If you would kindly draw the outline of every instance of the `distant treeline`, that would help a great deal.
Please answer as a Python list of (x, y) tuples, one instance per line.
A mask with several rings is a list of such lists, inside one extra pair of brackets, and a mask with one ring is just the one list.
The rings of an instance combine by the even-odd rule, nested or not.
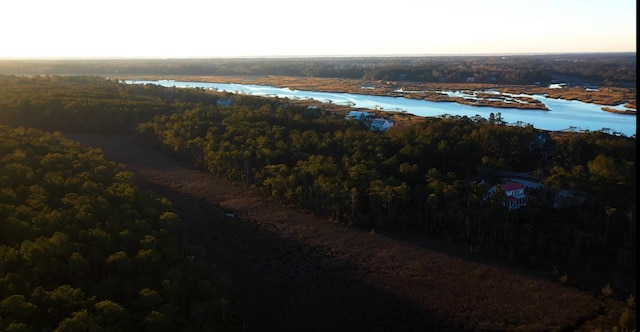
[(446, 83), (464, 83), (468, 82), (513, 85), (549, 84), (554, 81), (580, 85), (636, 87), (636, 53), (595, 53), (588, 54), (513, 55), (477, 56), (372, 57), (300, 58), (161, 59), (115, 59), (91, 60), (0, 60), (0, 73), (23, 75), (99, 75), (104, 76), (127, 75), (172, 75), (207, 76), (265, 75), (354, 79)]
[(190, 108), (199, 103), (212, 103), (216, 99), (211, 95), (199, 90), (192, 89), (162, 88), (155, 85), (127, 85), (102, 77), (74, 76), (50, 76), (24, 77), (0, 75), (0, 124), (30, 127), (51, 131), (73, 132), (78, 131), (96, 133), (133, 133), (138, 123), (150, 120), (154, 115), (171, 113)]
[[(144, 140), (211, 173), (250, 185), (272, 199), (291, 206), (308, 210), (336, 221), (370, 230), (401, 230), (438, 236), (520, 264), (538, 266), (552, 260), (561, 270), (578, 266), (583, 272), (570, 276), (569, 283), (581, 287), (599, 287), (615, 278), (623, 280), (613, 286), (625, 297), (635, 290), (636, 232), (636, 137), (614, 136), (598, 132), (569, 135), (560, 140), (530, 126), (516, 127), (503, 125), (499, 114), (488, 118), (453, 117), (446, 119), (428, 119), (383, 133), (370, 131), (361, 123), (344, 119), (319, 109), (308, 109), (286, 99), (227, 94), (197, 89), (166, 88), (154, 85), (128, 85), (104, 78), (90, 77), (0, 77), (0, 124), (31, 126), (48, 130), (96, 132), (138, 132)], [(529, 190), (533, 197), (527, 206), (511, 211), (503, 206), (504, 192), (487, 198), (487, 190), (501, 179), (500, 170), (532, 172), (542, 178), (540, 190)], [(553, 208), (554, 199), (564, 189), (586, 199), (579, 204), (561, 209)], [(216, 99), (231, 96), (233, 106), (217, 106)]]

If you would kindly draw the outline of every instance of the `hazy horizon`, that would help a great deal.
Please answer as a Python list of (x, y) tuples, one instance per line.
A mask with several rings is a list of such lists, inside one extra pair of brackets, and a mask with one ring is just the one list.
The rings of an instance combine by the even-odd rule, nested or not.
[(404, 0), (391, 3), (329, 0), (305, 5), (289, 0), (255, 1), (213, 3), (199, 0), (184, 0), (178, 5), (146, 0), (135, 1), (85, 2), (74, 0), (49, 1), (35, 0), (28, 2), (10, 2), (3, 6), (4, 16), (0, 28), (3, 33), (3, 46), (0, 50), (0, 59), (138, 59), (247, 58), (369, 57), (550, 54), (581, 53), (636, 53), (636, 1), (624, 0), (607, 3), (600, 1), (504, 0), (428, 2), (417, 0)]
[(550, 52), (538, 53), (488, 53), (466, 54), (372, 54), (334, 55), (270, 55), (262, 56), (258, 55), (244, 56), (212, 56), (190, 57), (156, 57), (152, 56), (140, 57), (28, 57), (0, 58), (0, 60), (95, 60), (182, 60), (213, 59), (293, 59), (316, 58), (400, 58), (404, 57), (408, 58), (423, 57), (459, 57), (470, 56), (474, 57), (491, 56), (525, 56), (548, 55), (561, 55), (592, 54), (596, 55), (605, 54), (635, 54), (636, 50), (627, 52), (560, 52), (554, 53)]

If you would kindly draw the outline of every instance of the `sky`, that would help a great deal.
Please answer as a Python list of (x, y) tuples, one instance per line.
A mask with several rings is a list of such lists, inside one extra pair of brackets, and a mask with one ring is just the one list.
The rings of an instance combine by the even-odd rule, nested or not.
[(636, 52), (636, 0), (630, 0), (396, 0), (306, 0), (185, 0), (177, 1), (155, 0), (21, 0), (0, 2), (0, 58), (190, 58), (237, 57), (436, 55), (572, 53), (595, 52)]

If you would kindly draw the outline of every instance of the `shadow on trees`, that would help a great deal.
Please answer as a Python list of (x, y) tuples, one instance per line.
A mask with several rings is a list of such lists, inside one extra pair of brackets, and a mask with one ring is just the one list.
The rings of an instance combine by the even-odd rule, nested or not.
[(241, 319), (241, 327), (247, 331), (352, 331), (357, 330), (380, 331), (398, 330), (409, 331), (440, 330), (465, 330), (461, 322), (454, 322), (439, 313), (426, 311), (417, 305), (369, 284), (349, 260), (331, 257), (330, 248), (309, 245), (280, 235), (271, 226), (243, 218), (230, 218), (221, 208), (196, 197), (175, 191), (165, 186), (148, 184), (144, 186), (170, 199), (178, 209), (185, 226), (184, 240), (192, 248), (205, 248), (207, 259), (230, 275), (234, 290)]

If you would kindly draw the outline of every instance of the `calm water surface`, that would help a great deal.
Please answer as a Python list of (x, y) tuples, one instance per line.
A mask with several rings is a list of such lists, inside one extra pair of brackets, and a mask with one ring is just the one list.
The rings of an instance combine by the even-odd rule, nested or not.
[[(604, 106), (577, 101), (561, 100), (549, 98), (539, 95), (529, 95), (545, 104), (550, 111), (532, 110), (524, 110), (509, 108), (477, 107), (450, 102), (436, 102), (410, 99), (399, 97), (377, 96), (362, 94), (308, 91), (259, 85), (227, 83), (216, 83), (161, 80), (155, 81), (133, 80), (124, 82), (128, 84), (155, 84), (168, 87), (191, 88), (202, 88), (241, 94), (247, 94), (259, 96), (276, 96), (281, 98), (298, 99), (310, 99), (342, 105), (352, 105), (357, 108), (378, 109), (393, 111), (401, 110), (414, 115), (427, 117), (447, 114), (455, 116), (465, 116), (472, 117), (478, 115), (488, 120), (490, 113), (501, 113), (503, 120), (510, 124), (523, 123), (532, 125), (536, 128), (544, 130), (564, 130), (571, 129), (597, 131), (605, 128), (609, 133), (618, 132), (628, 136), (636, 135), (636, 116), (606, 112), (600, 109)], [(449, 91), (448, 93), (460, 95), (458, 91)], [(611, 108), (624, 109), (622, 105)]]

